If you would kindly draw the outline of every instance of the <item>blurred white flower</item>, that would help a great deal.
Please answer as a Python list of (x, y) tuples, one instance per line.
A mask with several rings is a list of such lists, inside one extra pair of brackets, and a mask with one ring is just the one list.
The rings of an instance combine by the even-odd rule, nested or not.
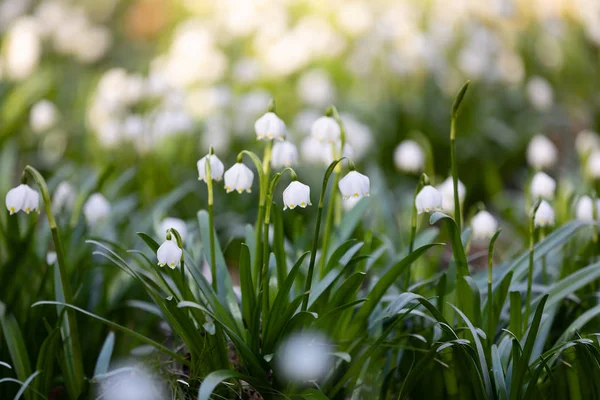
[(41, 100), (35, 103), (31, 109), (29, 117), (29, 123), (33, 131), (37, 133), (42, 133), (47, 131), (55, 126), (59, 117), (59, 113), (54, 103), (48, 100)]
[(534, 219), (534, 225), (537, 227), (543, 227), (550, 226), (554, 225), (555, 214), (553, 209), (547, 201), (542, 200), (535, 214)]
[(260, 76), (260, 66), (259, 62), (255, 59), (251, 58), (244, 58), (235, 63), (232, 71), (234, 80), (246, 84), (250, 84), (256, 81)]
[(423, 171), (425, 160), (425, 153), (419, 144), (413, 140), (404, 140), (396, 148), (394, 152), (394, 162), (397, 169), (404, 172), (417, 173)]
[(320, 142), (312, 136), (308, 136), (302, 141), (301, 146), (301, 154), (304, 160), (310, 163), (315, 164), (320, 164), (324, 162), (326, 148), (324, 144)]
[(5, 35), (2, 50), (2, 58), (4, 61), (4, 72), (9, 79), (18, 80), (22, 80), (34, 73), (38, 66), (41, 56), (42, 49), (37, 20), (31, 17), (20, 17), (11, 23)]
[(170, 217), (167, 217), (162, 220), (159, 225), (158, 232), (156, 232), (160, 235), (165, 235), (168, 229), (174, 229), (180, 234), (182, 241), (185, 241), (188, 232), (186, 223), (182, 219)]
[(368, 177), (356, 171), (351, 171), (340, 180), (338, 184), (340, 191), (342, 195), (345, 200), (351, 197), (359, 198), (366, 197), (370, 196), (370, 181)]
[(111, 33), (107, 28), (100, 26), (90, 26), (82, 32), (83, 36), (77, 39), (74, 55), (79, 62), (86, 64), (94, 63), (103, 58), (109, 49), (112, 43), (112, 37)]
[(578, 133), (575, 139), (575, 147), (578, 154), (582, 157), (588, 156), (591, 152), (596, 151), (600, 149), (600, 136), (595, 132), (589, 129), (585, 129)]
[(75, 189), (68, 181), (63, 181), (58, 184), (56, 188), (52, 197), (52, 207), (55, 212), (58, 212), (62, 210), (71, 210), (73, 207), (76, 200), (77, 194)]
[(430, 185), (426, 185), (420, 190), (415, 199), (415, 205), (418, 214), (433, 212), (442, 210), (443, 197), (439, 190), (434, 187)]
[(340, 4), (340, 7), (336, 15), (337, 20), (341, 28), (348, 34), (352, 36), (359, 36), (366, 33), (370, 29), (373, 24), (373, 9), (370, 7), (368, 2), (360, 1), (346, 1)]
[(332, 365), (331, 350), (331, 345), (325, 336), (320, 333), (314, 332), (304, 332), (291, 335), (285, 339), (279, 348), (276, 354), (276, 363), (277, 367), (276, 372), (281, 374), (284, 379), (298, 383), (302, 383), (308, 381), (316, 381), (324, 377), (327, 373)]
[(543, 172), (539, 171), (533, 176), (531, 183), (531, 194), (533, 199), (542, 198), (549, 199), (553, 199), (555, 194), (556, 186), (556, 182), (554, 179)]
[(39, 3), (38, 7), (35, 10), (34, 14), (39, 23), (41, 36), (47, 37), (54, 33), (65, 21), (68, 17), (68, 8), (61, 0), (47, 0)]
[(545, 111), (551, 108), (553, 103), (553, 91), (552, 87), (548, 81), (543, 78), (538, 76), (533, 76), (535, 77), (530, 78), (526, 86), (526, 91), (530, 102), (537, 110)]
[(37, 191), (25, 184), (21, 184), (7, 192), (5, 200), (5, 204), (11, 216), (19, 211), (23, 211), (28, 214), (33, 211), (35, 212), (39, 212), (39, 195)]
[(104, 221), (109, 216), (111, 208), (110, 204), (106, 198), (102, 194), (98, 193), (93, 193), (88, 199), (84, 205), (83, 210), (84, 215), (87, 221), (90, 226), (94, 226)]
[(293, 209), (297, 206), (304, 208), (308, 205), (312, 205), (310, 198), (310, 187), (297, 181), (292, 181), (284, 191), (283, 194), (284, 210), (288, 209)]
[(272, 149), (271, 164), (272, 168), (289, 167), (298, 163), (298, 152), (296, 146), (292, 143), (288, 141), (275, 142)]
[(594, 221), (593, 203), (593, 199), (589, 196), (585, 195), (580, 197), (576, 205), (576, 210), (575, 212), (577, 220), (586, 221)]
[(167, 240), (158, 248), (157, 253), (158, 264), (161, 268), (166, 265), (170, 267), (171, 269), (175, 269), (180, 263), (183, 251), (177, 244), (174, 238), (171, 240)]
[(587, 172), (592, 179), (600, 179), (600, 151), (593, 151), (588, 158), (586, 168)]
[[(333, 143), (321, 143), (322, 162), (327, 166), (340, 157), (340, 151), (341, 141)], [(342, 152), (342, 156), (347, 158), (354, 159), (354, 150), (350, 144), (346, 143)]]
[(306, 72), (299, 78), (297, 85), (297, 91), (300, 98), (304, 102), (309, 105), (317, 107), (324, 107), (333, 102), (335, 95), (335, 88), (328, 75), (323, 69), (314, 69)]
[(371, 147), (373, 140), (373, 134), (370, 128), (366, 125), (359, 121), (353, 116), (349, 114), (341, 113), (340, 117), (344, 125), (346, 133), (346, 142), (353, 148), (353, 159), (358, 160), (362, 159)]
[(46, 255), (46, 263), (49, 267), (50, 266), (54, 265), (57, 261), (57, 255), (55, 251), (49, 251)]
[(349, 197), (349, 198), (342, 202), (342, 206), (344, 210), (344, 211), (348, 212), (352, 210), (361, 200), (361, 198)]
[(312, 126), (311, 131), (311, 136), (315, 139), (320, 142), (329, 143), (335, 143), (339, 141), (341, 136), (341, 131), (339, 125), (335, 119), (331, 117), (323, 116), (315, 121)]
[(151, 374), (143, 369), (136, 367), (126, 366), (119, 369), (115, 370), (109, 372), (106, 377), (101, 378), (96, 398), (109, 400), (165, 400), (168, 396), (166, 386), (159, 377)]
[(275, 113), (271, 112), (267, 112), (256, 121), (254, 126), (258, 141), (259, 140), (272, 140), (270, 139), (284, 140), (286, 133), (286, 128), (285, 124)]
[(254, 175), (252, 171), (246, 166), (240, 162), (235, 164), (224, 173), (224, 183), (227, 194), (235, 190), (239, 193), (241, 193), (245, 190), (250, 194), (253, 181)]
[(485, 210), (481, 210), (471, 219), (471, 224), (473, 235), (474, 240), (484, 239), (489, 239), (494, 235), (498, 228), (498, 222), (489, 212)]
[[(443, 183), (438, 186), (438, 189), (442, 195), (443, 198), (442, 203), (442, 207), (444, 211), (449, 213), (453, 213), (455, 208), (454, 199), (454, 188), (453, 181), (452, 177), (448, 177)], [(462, 204), (464, 201), (466, 194), (466, 189), (464, 184), (458, 179), (458, 192), (459, 202)]]
[(528, 144), (526, 158), (527, 156), (527, 161), (530, 166), (537, 169), (544, 169), (553, 167), (556, 163), (558, 158), (558, 151), (555, 145), (545, 136), (539, 134), (534, 136)]
[(220, 181), (223, 177), (224, 171), (224, 165), (216, 155), (212, 154), (208, 154), (197, 162), (197, 166), (199, 178), (198, 179), (206, 182), (207, 177), (206, 174), (206, 163), (207, 157), (210, 162), (211, 172), (211, 178), (216, 181)]

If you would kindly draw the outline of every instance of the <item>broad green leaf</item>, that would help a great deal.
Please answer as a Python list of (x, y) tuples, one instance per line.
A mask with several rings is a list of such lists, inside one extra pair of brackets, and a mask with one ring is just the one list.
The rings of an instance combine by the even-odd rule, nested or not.
[(94, 371), (94, 376), (108, 373), (110, 362), (111, 360), (115, 342), (115, 334), (111, 331), (107, 336), (104, 343), (97, 360), (96, 365)]
[(199, 390), (198, 396), (198, 400), (210, 400), (213, 393), (217, 386), (226, 380), (231, 379), (235, 379), (246, 382), (250, 383), (254, 380), (250, 377), (233, 370), (219, 370), (211, 373), (203, 380)]

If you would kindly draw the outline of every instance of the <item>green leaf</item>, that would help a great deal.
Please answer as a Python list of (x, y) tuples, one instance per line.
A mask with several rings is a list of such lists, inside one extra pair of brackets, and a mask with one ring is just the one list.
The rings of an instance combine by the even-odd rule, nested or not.
[(581, 315), (574, 321), (571, 324), (562, 334), (556, 342), (553, 347), (557, 347), (562, 345), (568, 341), (570, 337), (585, 326), (589, 322), (600, 314), (600, 305), (598, 305), (588, 310)]
[[(23, 336), (16, 319), (12, 314), (8, 316), (4, 314), (4, 305), (0, 303), (0, 323), (12, 362), (13, 367), (16, 375), (19, 380), (24, 381), (31, 375), (31, 369), (30, 362)], [(31, 399), (34, 397), (26, 396), (27, 399)]]
[(499, 400), (509, 400), (508, 392), (506, 386), (505, 378), (499, 353), (498, 348), (494, 343), (491, 347), (491, 352), (492, 366), (497, 396)]
[(160, 246), (155, 240), (148, 235), (142, 232), (137, 232), (137, 234), (148, 246), (153, 252), (155, 254)]
[[(569, 295), (586, 286), (600, 277), (600, 263), (594, 263), (569, 275), (560, 281), (551, 286), (550, 290), (548, 292), (549, 297), (547, 306), (550, 308), (556, 305)], [(540, 296), (533, 301), (533, 304), (537, 304), (543, 296)]]
[(104, 374), (108, 372), (111, 359), (114, 347), (115, 341), (115, 334), (111, 331), (107, 336), (104, 343), (97, 360), (96, 365), (94, 371), (94, 377)]
[(60, 342), (60, 332), (59, 328), (52, 330), (42, 344), (39, 353), (36, 366), (36, 370), (41, 372), (40, 378), (34, 382), (33, 389), (33, 393), (49, 393), (51, 389), (52, 381), (54, 377), (54, 368), (58, 349)]
[(339, 242), (342, 242), (348, 240), (362, 219), (369, 207), (370, 201), (370, 197), (363, 197), (349, 212), (345, 213), (341, 221), (338, 229), (339, 233)]
[(256, 299), (254, 291), (254, 286), (252, 281), (251, 258), (251, 254), (249, 248), (246, 244), (242, 244), (240, 250), (239, 264), (240, 284), (242, 303), (241, 301), (242, 309), (242, 314), (247, 326), (251, 326), (252, 322), (252, 314), (256, 306)]
[(16, 400), (20, 399), (22, 395), (23, 395), (30, 384), (35, 378), (39, 375), (40, 371), (36, 371), (25, 380), (17, 393), (14, 398), (14, 400)]
[(218, 385), (225, 381), (225, 380), (232, 379), (242, 380), (246, 382), (250, 383), (254, 380), (252, 378), (233, 370), (219, 370), (211, 373), (203, 380), (198, 393), (198, 400), (210, 400), (212, 394)]
[(522, 302), (521, 293), (517, 291), (510, 291), (510, 317), (509, 328), (511, 332), (520, 337), (522, 330)]

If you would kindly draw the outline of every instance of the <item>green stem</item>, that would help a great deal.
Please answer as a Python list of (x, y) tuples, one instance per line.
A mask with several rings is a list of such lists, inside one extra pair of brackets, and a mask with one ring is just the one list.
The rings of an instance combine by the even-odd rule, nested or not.
[[(214, 218), (213, 208), (214, 198), (214, 194), (210, 157), (212, 157), (213, 151), (211, 147), (205, 163), (205, 171), (208, 194), (208, 205), (209, 227), (210, 262), (212, 281), (212, 286), (216, 293), (218, 293), (216, 260), (215, 241)], [(183, 263), (182, 265), (182, 272), (183, 270)]]
[[(545, 286), (548, 282), (547, 267), (547, 259), (545, 254), (542, 258), (542, 281)], [(540, 241), (544, 239), (545, 237), (545, 228), (542, 228), (540, 232)]]
[(569, 364), (567, 367), (567, 377), (569, 392), (570, 396), (568, 397), (572, 400), (581, 400), (582, 396), (577, 371), (575, 367), (575, 364), (577, 360), (575, 347), (570, 347), (563, 352), (565, 359)]
[(324, 235), (320, 263), (320, 278), (322, 279), (325, 275), (327, 271), (325, 271), (330, 237), (331, 237), (334, 219), (334, 207), (337, 196), (337, 192), (336, 188), (338, 185), (340, 178), (340, 173), (334, 172), (335, 176), (333, 189), (330, 196), (327, 208), (328, 209), (325, 227), (325, 231)]
[(540, 202), (539, 199), (534, 206), (530, 217), (529, 224), (529, 257), (528, 274), (527, 289), (524, 321), (525, 327), (524, 332), (528, 324), (529, 317), (530, 313), (530, 308), (532, 285), (533, 280), (534, 258), (535, 232), (535, 215), (539, 206)]
[(463, 100), (470, 83), (470, 81), (467, 81), (460, 90), (456, 97), (452, 108), (451, 117), (450, 145), (451, 149), (451, 166), (454, 191), (454, 210), (455, 215), (454, 215), (458, 228), (459, 232), (462, 232), (461, 205), (459, 201), (458, 188), (458, 175), (455, 150), (456, 126), (456, 122), (460, 106)]

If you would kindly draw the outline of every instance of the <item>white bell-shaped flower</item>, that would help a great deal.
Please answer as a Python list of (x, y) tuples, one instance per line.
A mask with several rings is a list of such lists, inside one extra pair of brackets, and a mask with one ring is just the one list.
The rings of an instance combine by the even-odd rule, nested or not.
[(543, 198), (548, 199), (553, 199), (555, 194), (556, 186), (556, 181), (545, 173), (540, 171), (536, 173), (532, 179), (531, 184), (531, 194), (533, 199)]
[(425, 153), (419, 144), (413, 140), (405, 140), (397, 146), (394, 152), (394, 163), (397, 169), (404, 172), (413, 173), (417, 173), (423, 170), (425, 161)]
[(439, 190), (430, 185), (426, 185), (420, 190), (415, 199), (415, 205), (418, 214), (427, 213), (437, 211), (442, 211), (443, 197)]
[(35, 104), (30, 111), (29, 122), (33, 131), (37, 133), (42, 133), (47, 131), (55, 126), (58, 120), (59, 116), (58, 110), (54, 104), (48, 100), (42, 100)]
[(284, 191), (283, 194), (284, 210), (288, 209), (293, 209), (297, 206), (304, 208), (309, 205), (312, 205), (310, 198), (310, 187), (297, 181), (292, 181)]
[(110, 212), (111, 208), (110, 204), (106, 198), (102, 194), (98, 193), (93, 193), (88, 199), (84, 205), (83, 210), (84, 215), (87, 221), (90, 226), (94, 226), (103, 221), (107, 218)]
[(592, 152), (596, 151), (600, 149), (600, 136), (595, 132), (591, 130), (586, 129), (578, 133), (575, 140), (575, 147), (578, 154), (582, 157), (589, 155)]
[(289, 167), (297, 164), (298, 160), (298, 151), (296, 147), (293, 143), (287, 141), (275, 142), (272, 149), (271, 164), (272, 168)]
[(334, 143), (339, 141), (341, 137), (341, 132), (340, 127), (336, 120), (332, 117), (322, 116), (315, 121), (312, 126), (311, 131), (311, 136), (320, 142), (329, 143)]
[(198, 179), (206, 182), (206, 163), (207, 159), (210, 160), (211, 173), (211, 177), (213, 181), (218, 181), (222, 180), (224, 172), (224, 165), (216, 155), (212, 154), (208, 154), (197, 162), (197, 166), (199, 178)]
[(554, 211), (552, 207), (549, 203), (544, 200), (542, 200), (535, 214), (534, 219), (534, 225), (537, 227), (543, 227), (550, 226), (554, 225), (555, 215)]
[(180, 263), (183, 251), (177, 244), (174, 240), (167, 240), (158, 248), (157, 253), (158, 264), (161, 268), (166, 265), (173, 269), (177, 267)]
[(285, 138), (286, 128), (285, 124), (275, 113), (271, 112), (267, 112), (255, 122), (255, 130), (258, 140), (268, 140), (275, 139), (282, 140)]
[(575, 212), (577, 220), (586, 221), (593, 221), (594, 219), (593, 205), (593, 201), (590, 196), (584, 195), (579, 199), (577, 203)]
[(471, 226), (474, 240), (483, 239), (489, 239), (494, 235), (498, 228), (498, 222), (489, 212), (485, 210), (481, 210), (474, 216), (471, 221)]
[(65, 181), (59, 183), (54, 192), (52, 199), (52, 208), (57, 212), (63, 209), (68, 210), (72, 209), (76, 200), (77, 195), (74, 187), (69, 183)]
[(224, 183), (227, 194), (235, 190), (239, 193), (241, 193), (245, 190), (250, 194), (253, 181), (254, 175), (252, 171), (246, 166), (241, 162), (235, 164), (224, 173)]
[(167, 217), (160, 222), (158, 230), (158, 234), (162, 235), (166, 233), (170, 229), (175, 229), (180, 235), (183, 242), (187, 236), (187, 226), (185, 222), (181, 219), (177, 218)]
[(351, 171), (339, 181), (338, 185), (341, 193), (344, 199), (347, 199), (351, 197), (360, 198), (367, 196), (369, 196), (370, 188), (370, 181), (368, 177), (356, 171)]
[(23, 211), (28, 214), (33, 211), (39, 212), (39, 193), (25, 184), (20, 184), (20, 185), (10, 190), (7, 194), (5, 200), (6, 207), (11, 215), (20, 211)]
[[(443, 199), (442, 203), (442, 207), (444, 211), (449, 213), (453, 213), (455, 208), (454, 201), (454, 188), (453, 181), (452, 177), (448, 177), (443, 183), (438, 186), (438, 189), (442, 195)], [(466, 194), (466, 189), (464, 184), (458, 179), (458, 192), (459, 202), (462, 204), (464, 201)]]
[(541, 135), (535, 135), (528, 144), (526, 156), (528, 164), (532, 167), (538, 169), (544, 169), (553, 167), (556, 163), (558, 158), (558, 151), (554, 143), (545, 136)]
[(600, 151), (595, 151), (589, 155), (587, 162), (586, 169), (589, 176), (593, 179), (600, 179)]

